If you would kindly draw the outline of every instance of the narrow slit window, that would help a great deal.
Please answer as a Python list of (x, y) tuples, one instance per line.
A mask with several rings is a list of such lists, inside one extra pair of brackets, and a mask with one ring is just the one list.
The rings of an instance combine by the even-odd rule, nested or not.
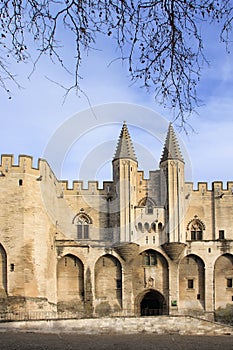
[(192, 279), (188, 279), (188, 289), (193, 289), (194, 287), (194, 280)]
[(233, 286), (233, 279), (231, 278), (227, 278), (227, 288), (232, 288)]
[(224, 230), (219, 230), (219, 239), (225, 239), (225, 237)]

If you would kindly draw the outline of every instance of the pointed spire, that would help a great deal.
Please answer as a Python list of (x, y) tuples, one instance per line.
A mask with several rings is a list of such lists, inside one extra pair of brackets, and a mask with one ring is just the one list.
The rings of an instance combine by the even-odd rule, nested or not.
[(137, 162), (137, 160), (129, 132), (125, 120), (119, 137), (117, 146), (114, 158), (114, 160), (118, 159), (129, 158)]
[(162, 155), (160, 163), (169, 159), (176, 159), (181, 161), (184, 162), (183, 156), (182, 156), (178, 142), (173, 128), (172, 123), (170, 123), (169, 126)]

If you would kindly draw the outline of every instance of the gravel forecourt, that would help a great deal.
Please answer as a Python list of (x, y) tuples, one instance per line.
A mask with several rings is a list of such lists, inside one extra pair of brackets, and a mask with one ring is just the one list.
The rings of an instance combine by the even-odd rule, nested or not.
[(55, 350), (128, 350), (180, 350), (182, 349), (186, 350), (203, 349), (213, 350), (217, 349), (226, 350), (233, 350), (233, 336), (197, 336), (163, 335), (146, 334), (124, 335), (85, 335), (65, 334), (61, 333), (55, 334), (26, 333), (20, 332), (16, 333), (10, 332), (0, 332), (0, 350)]

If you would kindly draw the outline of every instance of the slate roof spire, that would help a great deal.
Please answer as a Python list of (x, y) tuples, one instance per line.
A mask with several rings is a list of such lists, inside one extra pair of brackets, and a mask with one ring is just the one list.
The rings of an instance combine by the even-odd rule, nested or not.
[(134, 149), (133, 145), (127, 126), (125, 121), (124, 121), (119, 138), (114, 158), (113, 160), (120, 159), (128, 158), (133, 160), (137, 162), (137, 160)]
[(175, 133), (171, 122), (169, 125), (169, 126), (165, 142), (161, 159), (160, 163), (164, 161), (174, 159), (182, 161), (184, 164), (184, 160), (182, 155), (180, 149)]

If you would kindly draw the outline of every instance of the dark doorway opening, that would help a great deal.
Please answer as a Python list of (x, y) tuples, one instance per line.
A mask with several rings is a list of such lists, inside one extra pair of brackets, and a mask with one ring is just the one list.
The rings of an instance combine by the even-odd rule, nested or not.
[(146, 293), (143, 298), (140, 305), (141, 309), (141, 316), (156, 316), (165, 314), (165, 304), (164, 297), (158, 292), (154, 291), (150, 291)]

